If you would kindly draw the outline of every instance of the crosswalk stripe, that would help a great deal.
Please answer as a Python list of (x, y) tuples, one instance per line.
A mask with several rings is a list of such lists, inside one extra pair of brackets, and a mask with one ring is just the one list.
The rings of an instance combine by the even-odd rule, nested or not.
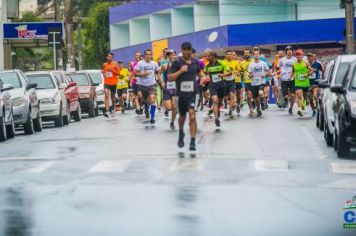
[(14, 170), (16, 173), (17, 171), (22, 172), (36, 174), (41, 173), (45, 171), (51, 167), (58, 162), (43, 162), (45, 163), (29, 164), (24, 165), (26, 166), (21, 166), (21, 167)]
[(204, 162), (202, 160), (196, 159), (182, 159), (184, 160), (179, 160), (172, 163), (169, 170), (172, 172), (183, 171), (199, 171), (203, 169)]
[(289, 170), (289, 166), (288, 161), (284, 160), (254, 160), (254, 167), (255, 171), (287, 171)]
[(332, 173), (339, 174), (356, 174), (356, 163), (340, 162), (333, 162), (329, 163), (329, 168)]
[(116, 173), (125, 171), (131, 162), (130, 160), (104, 160), (97, 163), (89, 169), (89, 172), (92, 173)]

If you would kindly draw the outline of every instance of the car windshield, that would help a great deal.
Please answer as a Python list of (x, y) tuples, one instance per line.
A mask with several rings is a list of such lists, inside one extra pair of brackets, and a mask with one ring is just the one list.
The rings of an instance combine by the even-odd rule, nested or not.
[(89, 74), (91, 77), (94, 83), (98, 83), (101, 84), (102, 82), (101, 72), (89, 72)]
[(52, 89), (56, 88), (50, 75), (48, 74), (35, 74), (33, 75), (27, 75), (27, 76), (32, 83), (36, 83), (37, 85), (36, 89)]
[(90, 85), (90, 83), (85, 74), (72, 74), (70, 75), (74, 82), (76, 82), (78, 86), (85, 86)]
[(342, 82), (344, 78), (349, 66), (350, 66), (351, 62), (342, 62), (344, 63), (340, 63), (340, 65), (339, 65), (335, 80), (335, 84), (342, 84)]
[(21, 86), (20, 78), (16, 72), (2, 72), (4, 73), (0, 73), (0, 78), (1, 84), (5, 85), (6, 84), (10, 84), (15, 88), (20, 88)]

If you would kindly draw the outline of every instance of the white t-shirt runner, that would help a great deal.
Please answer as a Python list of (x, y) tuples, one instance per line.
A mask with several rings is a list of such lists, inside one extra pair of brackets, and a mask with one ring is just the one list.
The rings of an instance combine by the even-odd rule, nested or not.
[(250, 63), (248, 70), (248, 72), (252, 73), (252, 81), (251, 85), (254, 86), (265, 84), (266, 82), (265, 78), (268, 71), (269, 71), (269, 67), (266, 62), (262, 61), (257, 62), (253, 61), (254, 62)]
[(293, 79), (290, 78), (293, 70), (293, 66), (296, 61), (297, 61), (296, 57), (286, 58), (288, 57), (284, 57), (280, 59), (277, 67), (280, 68), (281, 68), (281, 80), (284, 81), (289, 81), (294, 79), (292, 78)]
[(148, 64), (146, 61), (142, 60), (136, 65), (135, 70), (135, 71), (143, 73), (143, 72), (148, 71), (149, 73), (150, 74), (146, 77), (139, 77), (138, 80), (138, 84), (144, 86), (149, 87), (147, 86), (152, 86), (157, 84), (155, 76), (155, 74), (161, 70), (161, 69), (158, 64), (154, 61), (150, 61)]

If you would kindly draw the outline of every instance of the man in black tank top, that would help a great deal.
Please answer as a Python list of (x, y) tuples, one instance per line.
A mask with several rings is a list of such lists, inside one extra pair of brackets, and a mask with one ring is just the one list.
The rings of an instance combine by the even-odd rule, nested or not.
[(191, 138), (190, 147), (190, 151), (196, 151), (195, 141), (197, 126), (196, 120), (195, 107), (198, 101), (198, 85), (196, 80), (198, 75), (199, 78), (203, 77), (203, 73), (200, 68), (198, 60), (192, 58), (192, 45), (188, 42), (183, 43), (181, 49), (184, 57), (178, 59), (174, 61), (170, 69), (168, 77), (168, 81), (176, 81), (177, 94), (178, 98), (178, 107), (180, 116), (179, 119), (179, 136), (178, 145), (180, 148), (184, 147), (184, 125), (186, 118), (186, 114), (189, 113), (190, 127)]

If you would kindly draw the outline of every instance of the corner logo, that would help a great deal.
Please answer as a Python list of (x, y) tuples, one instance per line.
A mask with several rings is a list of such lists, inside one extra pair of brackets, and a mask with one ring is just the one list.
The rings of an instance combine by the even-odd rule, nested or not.
[(27, 38), (31, 39), (36, 37), (37, 30), (28, 30), (28, 29), (27, 25), (20, 25), (15, 28), (18, 32), (18, 38)]
[(344, 211), (344, 223), (343, 227), (346, 228), (352, 228), (356, 229), (356, 196), (355, 196), (351, 199), (353, 200), (347, 200), (345, 205), (343, 209)]
[(208, 37), (208, 41), (211, 43), (217, 40), (218, 36), (218, 32), (215, 31), (211, 33)]

